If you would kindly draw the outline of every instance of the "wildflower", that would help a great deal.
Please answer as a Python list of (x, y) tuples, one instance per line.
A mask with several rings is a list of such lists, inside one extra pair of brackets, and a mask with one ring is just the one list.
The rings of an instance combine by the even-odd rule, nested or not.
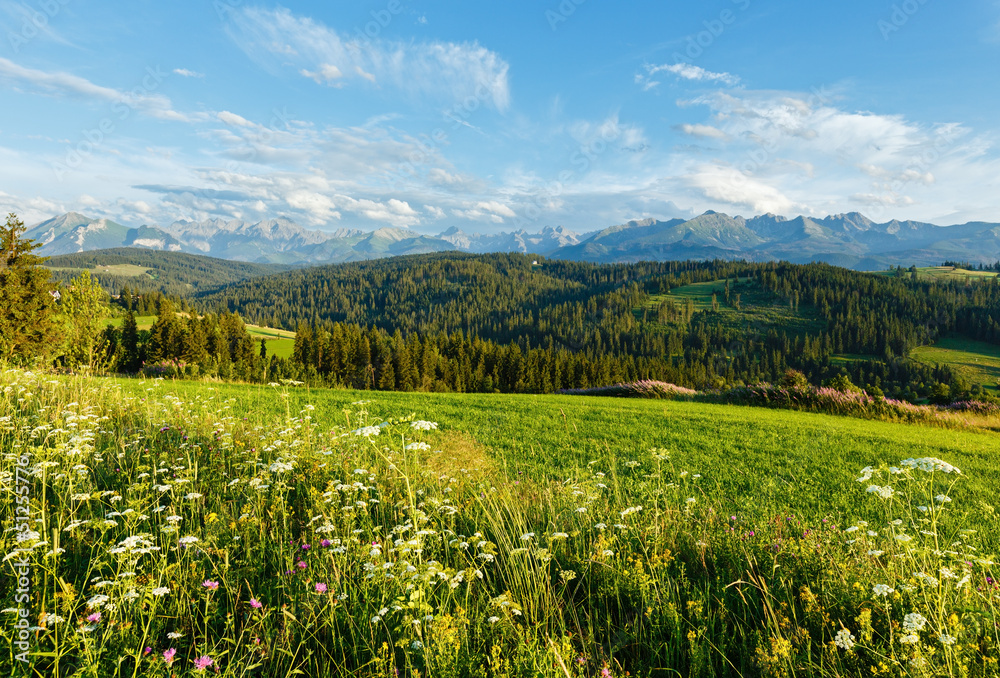
[(895, 537), (896, 540), (902, 543), (906, 543), (912, 540), (912, 536), (905, 534), (897, 534)]
[(940, 633), (938, 637), (939, 642), (946, 646), (954, 645), (956, 641), (955, 637), (944, 633)]
[(438, 428), (438, 424), (433, 422), (420, 420), (411, 422), (411, 427), (415, 430), (426, 431)]
[(500, 618), (496, 616), (490, 616), (487, 621), (491, 624), (495, 624), (496, 622), (500, 621)]
[(430, 449), (430, 445), (426, 443), (422, 442), (414, 442), (406, 445), (404, 449), (408, 451), (425, 451)]
[(380, 427), (376, 426), (368, 426), (356, 430), (352, 433), (357, 436), (371, 437), (375, 437), (379, 435), (381, 431)]
[(249, 602), (250, 602), (251, 607), (255, 609), (260, 609), (262, 608), (262, 604), (256, 599), (255, 598), (251, 598)]
[(919, 631), (923, 629), (927, 621), (925, 617), (919, 613), (911, 612), (904, 617), (903, 624), (904, 631), (913, 632)]
[(153, 589), (152, 594), (158, 597), (162, 597), (170, 593), (170, 589), (167, 587), (160, 587)]
[(177, 632), (171, 632), (166, 635), (170, 639), (178, 639), (184, 636), (182, 635), (184, 634)]
[(321, 593), (326, 593), (328, 588), (326, 584), (324, 583), (317, 583), (316, 582), (315, 587), (316, 592)]
[(873, 588), (873, 595), (878, 596), (886, 597), (893, 593), (894, 593), (894, 589), (887, 585), (883, 584), (876, 584)]
[(850, 651), (855, 644), (855, 638), (848, 629), (842, 628), (836, 635), (835, 644), (843, 650)]
[(162, 653), (163, 658), (165, 662), (168, 666), (172, 665), (175, 656), (177, 652), (175, 648), (170, 648)]
[(918, 634), (914, 633), (910, 633), (900, 637), (899, 642), (904, 645), (909, 644), (917, 644), (920, 642), (920, 638)]
[(194, 660), (195, 670), (198, 671), (203, 671), (213, 664), (213, 660), (207, 655), (204, 655)]
[(206, 580), (202, 583), (203, 587), (213, 591), (218, 589), (219, 583), (218, 581)]
[(534, 532), (531, 532), (524, 534), (520, 537), (522, 541), (529, 541), (535, 537), (535, 533)]
[(858, 531), (860, 528), (857, 526), (851, 526), (845, 530), (845, 533), (852, 533)]
[(901, 466), (921, 470), (930, 473), (937, 471), (941, 471), (945, 473), (950, 473), (961, 474), (960, 469), (948, 463), (936, 458), (926, 457), (927, 458), (914, 459), (910, 458), (901, 462)]
[(96, 612), (86, 617), (86, 621), (92, 623), (96, 623), (100, 621), (102, 616), (100, 612)]
[(686, 504), (690, 506), (696, 503), (696, 499), (692, 497), (686, 499)]
[(951, 498), (943, 494), (935, 495), (935, 500), (939, 503), (944, 504), (952, 501)]
[(552, 534), (552, 539), (557, 540), (555, 539), (563, 540), (568, 539), (569, 535), (567, 533), (563, 532), (557, 532)]
[(196, 543), (200, 541), (198, 537), (192, 536), (187, 536), (180, 538), (179, 543), (182, 545), (190, 545)]

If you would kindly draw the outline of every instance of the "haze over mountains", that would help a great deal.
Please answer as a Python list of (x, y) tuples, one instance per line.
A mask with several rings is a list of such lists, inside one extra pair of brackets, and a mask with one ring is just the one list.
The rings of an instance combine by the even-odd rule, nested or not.
[(818, 219), (767, 214), (747, 219), (710, 211), (692, 219), (631, 221), (596, 232), (580, 234), (559, 225), (532, 234), (523, 230), (492, 234), (465, 233), (453, 226), (434, 237), (399, 228), (383, 228), (373, 231), (346, 229), (331, 231), (308, 230), (283, 217), (254, 223), (235, 220), (177, 221), (165, 227), (143, 226), (133, 228), (105, 219), (94, 219), (71, 212), (33, 226), (25, 235), (43, 244), (40, 254), (55, 255), (118, 247), (135, 247), (200, 254), (238, 261), (303, 265), (352, 261), (441, 251), (533, 253), (555, 258), (605, 263), (650, 260), (711, 259), (786, 260), (795, 263), (819, 261), (861, 270), (880, 270), (892, 265), (937, 266), (947, 259), (986, 264), (1000, 260), (1000, 223), (977, 222), (945, 227), (911, 220), (875, 223), (857, 212)]

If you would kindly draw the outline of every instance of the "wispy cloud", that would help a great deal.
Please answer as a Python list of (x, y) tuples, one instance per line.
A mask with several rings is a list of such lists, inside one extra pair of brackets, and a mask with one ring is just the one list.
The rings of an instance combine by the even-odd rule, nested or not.
[(500, 56), (475, 42), (459, 43), (437, 41), (425, 42), (397, 42), (379, 39), (369, 40), (342, 33), (308, 17), (297, 15), (286, 9), (246, 8), (231, 14), (231, 22), (227, 29), (234, 41), (252, 58), (268, 68), (281, 70), (292, 64), (297, 73), (322, 85), (340, 87), (361, 80), (382, 88), (391, 88), (419, 98), (446, 99), (453, 102), (475, 97), (504, 112), (511, 104), (508, 77), (509, 66)]
[(645, 64), (644, 72), (636, 74), (635, 82), (643, 87), (644, 92), (650, 90), (661, 84), (659, 80), (654, 79), (658, 74), (665, 73), (672, 74), (684, 80), (703, 82), (720, 83), (730, 86), (737, 86), (740, 82), (740, 77), (724, 72), (712, 72), (698, 66), (681, 62), (670, 65), (661, 65)]
[(24, 67), (0, 56), (0, 80), (13, 86), (29, 89), (44, 95), (58, 97), (73, 97), (111, 103), (118, 103), (133, 107), (152, 117), (165, 120), (186, 121), (188, 117), (174, 110), (168, 97), (154, 93), (167, 74), (150, 67), (140, 80), (138, 86), (127, 92), (99, 85), (79, 76), (63, 72), (50, 72)]
[(204, 78), (204, 74), (199, 72), (194, 71), (184, 68), (175, 68), (172, 72), (183, 77), (196, 78)]

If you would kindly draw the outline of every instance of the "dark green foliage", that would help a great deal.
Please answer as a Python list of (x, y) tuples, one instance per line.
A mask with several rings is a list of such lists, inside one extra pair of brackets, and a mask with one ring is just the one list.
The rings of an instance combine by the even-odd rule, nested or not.
[[(53, 278), (66, 282), (83, 270), (91, 270), (93, 276), (112, 295), (123, 295), (154, 291), (173, 296), (187, 295), (217, 288), (230, 283), (289, 270), (291, 266), (232, 261), (190, 254), (135, 248), (115, 248), (54, 256), (44, 265), (53, 269), (76, 269), (67, 271), (53, 271)], [(101, 267), (132, 265), (148, 269), (143, 276), (127, 276), (115, 274), (113, 269), (104, 272)]]
[(26, 229), (22, 221), (13, 214), (9, 214), (4, 225), (0, 229), (0, 359), (16, 359), (27, 360), (40, 356), (51, 355), (58, 347), (58, 329), (55, 321), (56, 307), (54, 295), (56, 291), (49, 279), (49, 272), (38, 265), (46, 260), (32, 253), (41, 245), (21, 238)]
[[(301, 367), (303, 379), (314, 374), (328, 383), (387, 389), (545, 391), (601, 385), (637, 379), (657, 379), (699, 389), (780, 380), (787, 369), (796, 369), (815, 385), (844, 373), (853, 383), (870, 385), (899, 396), (926, 397), (934, 383), (952, 381), (948, 367), (931, 368), (908, 359), (909, 351), (952, 331), (1000, 343), (1000, 287), (994, 280), (972, 285), (947, 281), (921, 282), (856, 272), (821, 264), (804, 266), (781, 263), (676, 262), (603, 265), (543, 260), (540, 267), (521, 254), (471, 255), (447, 253), (314, 268), (246, 281), (197, 298), (206, 310), (223, 306), (253, 322), (276, 323), (299, 332), (293, 362)], [(702, 309), (683, 293), (683, 287), (720, 281)], [(369, 382), (361, 381), (361, 340), (369, 341)], [(851, 353), (861, 358), (840, 364), (834, 357)], [(762, 308), (784, 309), (769, 315), (758, 313)]]

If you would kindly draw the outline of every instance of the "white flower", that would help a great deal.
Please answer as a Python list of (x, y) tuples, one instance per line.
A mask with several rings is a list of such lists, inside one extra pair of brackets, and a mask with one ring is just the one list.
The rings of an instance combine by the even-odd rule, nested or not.
[(426, 431), (438, 428), (438, 424), (433, 422), (420, 420), (411, 422), (411, 427), (416, 430)]
[(183, 545), (188, 545), (196, 543), (200, 541), (198, 537), (194, 536), (187, 536), (180, 538), (179, 543)]
[(278, 460), (271, 464), (269, 468), (270, 472), (275, 473), (283, 473), (292, 471), (294, 467), (294, 463)]
[(195, 500), (200, 498), (203, 496), (201, 493), (193, 492), (192, 493), (188, 493), (185, 497), (186, 500)]
[(355, 430), (354, 433), (357, 436), (374, 437), (379, 435), (381, 431), (380, 427), (376, 426), (368, 426)]
[(167, 634), (167, 638), (175, 640), (180, 638), (183, 637), (183, 633), (175, 632), (171, 632)]
[(490, 616), (487, 621), (492, 624), (494, 624), (499, 621), (500, 621), (500, 618), (496, 616)]
[(955, 644), (956, 638), (953, 636), (944, 633), (940, 633), (938, 637), (939, 642), (943, 644), (949, 646)]
[(855, 638), (848, 629), (842, 628), (836, 635), (835, 644), (842, 649), (850, 651), (855, 644)]
[(852, 533), (858, 531), (860, 528), (857, 526), (851, 526), (845, 530), (845, 533)]
[(561, 540), (568, 539), (569, 535), (567, 533), (561, 532), (557, 532), (552, 534), (552, 539), (559, 539)]
[(873, 595), (877, 596), (881, 596), (885, 597), (893, 593), (894, 589), (887, 585), (883, 584), (876, 584), (873, 588)]
[(920, 641), (920, 637), (915, 633), (910, 633), (900, 637), (898, 641), (902, 644), (918, 644)]
[(404, 449), (410, 451), (425, 451), (430, 449), (431, 447), (429, 444), (422, 442), (409, 443), (411, 444), (406, 445)]
[(923, 629), (927, 621), (925, 617), (919, 613), (915, 612), (911, 612), (904, 617), (903, 624), (904, 631), (912, 632), (916, 632)]
[(158, 597), (164, 596), (170, 593), (170, 589), (167, 587), (159, 587), (152, 590), (152, 594)]
[(936, 458), (930, 457), (915, 459), (911, 458), (901, 462), (901, 466), (917, 469), (930, 473), (937, 471), (941, 471), (945, 473), (950, 473), (961, 474), (960, 469), (948, 463)]
[(895, 537), (896, 540), (902, 543), (906, 543), (912, 540), (912, 536), (905, 534), (897, 534)]
[(935, 495), (935, 500), (939, 503), (944, 504), (952, 501), (951, 498), (943, 494)]
[(534, 532), (531, 532), (524, 534), (520, 537), (522, 541), (529, 541), (535, 537), (535, 533)]

